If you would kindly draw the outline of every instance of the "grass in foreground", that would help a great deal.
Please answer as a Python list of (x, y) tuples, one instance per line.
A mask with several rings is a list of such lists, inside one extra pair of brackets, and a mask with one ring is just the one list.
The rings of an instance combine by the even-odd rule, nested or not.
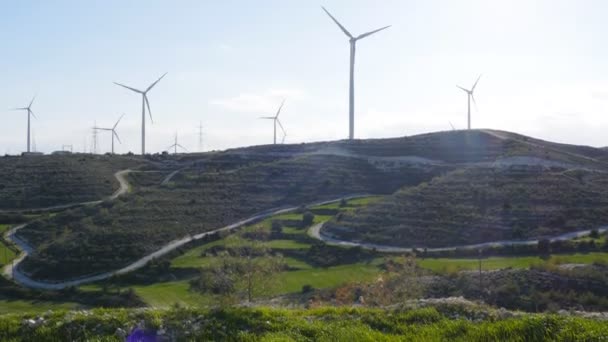
[(605, 339), (608, 334), (608, 326), (605, 322), (577, 317), (549, 315), (524, 315), (516, 317), (508, 317), (494, 311), (449, 307), (387, 310), (358, 308), (321, 308), (305, 310), (283, 310), (264, 308), (227, 309), (214, 311), (190, 309), (152, 310), (96, 310), (89, 312), (57, 312), (43, 316), (38, 327), (28, 327), (21, 324), (22, 320), (33, 316), (7, 315), (0, 317), (0, 339), (12, 341), (50, 341), (73, 340), (102, 341), (123, 341), (115, 332), (124, 331), (127, 335), (138, 326), (150, 336), (172, 337), (178, 340), (283, 341), (489, 341), (593, 341)]

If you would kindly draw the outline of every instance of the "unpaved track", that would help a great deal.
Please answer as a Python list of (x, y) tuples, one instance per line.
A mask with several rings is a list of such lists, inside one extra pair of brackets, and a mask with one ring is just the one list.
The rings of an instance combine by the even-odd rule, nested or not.
[[(15, 236), (15, 232), (24, 227), (25, 225), (18, 226), (7, 232), (6, 237), (18, 245), (22, 252), (18, 258), (13, 261), (15, 267), (8, 265), (2, 270), (5, 276), (26, 287), (47, 290), (57, 290), (69, 287), (76, 286), (109, 278), (113, 276), (128, 273), (138, 269), (144, 266), (152, 260), (160, 257), (182, 246), (191, 241), (201, 239), (211, 234), (223, 231), (229, 231), (247, 224), (272, 216), (297, 210), (299, 206), (293, 207), (279, 208), (264, 212), (221, 228), (176, 240), (170, 242), (158, 250), (141, 258), (125, 267), (112, 271), (62, 282), (53, 283), (35, 280), (19, 270), (18, 265), (33, 249), (24, 241)], [(310, 204), (310, 206), (316, 206), (340, 201), (342, 198), (347, 199), (369, 196), (370, 195), (350, 195), (352, 196), (342, 197)], [(125, 180), (124, 185), (128, 191), (128, 184)]]
[(113, 200), (127, 192), (129, 190), (129, 186), (128, 182), (125, 177), (129, 173), (134, 171), (128, 169), (126, 170), (119, 171), (114, 174), (119, 183), (119, 189), (105, 199), (85, 202), (71, 203), (60, 205), (41, 208), (24, 209), (10, 210), (0, 210), (0, 213), (21, 213), (25, 212), (32, 213), (37, 213), (53, 211), (58, 211), (68, 209), (75, 207), (90, 205), (95, 205), (99, 204), (104, 201), (109, 200)]
[[(415, 249), (419, 251), (424, 250), (424, 247), (410, 248), (385, 245), (361, 242), (354, 242), (336, 239), (322, 232), (323, 224), (322, 222), (311, 227), (308, 232), (310, 236), (323, 242), (332, 245), (352, 247), (359, 247), (370, 250), (375, 250), (379, 252), (390, 253), (400, 253), (411, 252)], [(478, 244), (463, 245), (435, 248), (426, 248), (426, 251), (431, 252), (452, 251), (458, 249), (484, 249), (494, 247), (500, 247), (516, 245), (534, 245), (538, 243), (539, 239), (533, 239), (529, 240), (506, 240), (482, 243)], [(587, 236), (591, 233), (591, 230), (581, 230), (555, 236), (548, 239), (552, 242), (557, 241), (569, 240), (580, 237)], [(600, 234), (608, 231), (608, 225), (597, 229)]]

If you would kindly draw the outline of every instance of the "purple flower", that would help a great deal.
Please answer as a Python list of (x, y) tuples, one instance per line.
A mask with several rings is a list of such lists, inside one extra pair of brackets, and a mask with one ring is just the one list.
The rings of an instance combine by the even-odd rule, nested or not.
[(156, 342), (157, 340), (157, 336), (155, 331), (150, 331), (138, 328), (133, 330), (126, 340), (128, 342)]

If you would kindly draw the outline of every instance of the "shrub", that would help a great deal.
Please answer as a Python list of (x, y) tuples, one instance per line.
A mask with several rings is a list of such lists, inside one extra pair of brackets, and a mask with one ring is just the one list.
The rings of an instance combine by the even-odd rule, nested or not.
[(313, 286), (309, 284), (306, 284), (302, 286), (301, 293), (306, 294), (314, 291), (314, 287)]
[(308, 211), (309, 212), (304, 213), (302, 219), (302, 223), (304, 227), (309, 226), (314, 223), (314, 219), (315, 215)]

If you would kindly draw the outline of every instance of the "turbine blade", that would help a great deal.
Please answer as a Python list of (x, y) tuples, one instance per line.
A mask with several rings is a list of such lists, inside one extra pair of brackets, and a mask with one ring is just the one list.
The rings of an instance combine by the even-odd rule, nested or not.
[(15, 111), (20, 110), (28, 110), (28, 108), (14, 108), (13, 110)]
[(359, 40), (367, 37), (371, 35), (386, 29), (392, 26), (390, 25), (383, 27), (376, 30), (372, 31), (359, 35), (356, 39), (357, 40)]
[(121, 120), (125, 115), (124, 112), (117, 121), (113, 127), (113, 129), (115, 129)]
[(470, 91), (469, 90), (458, 85), (455, 86), (458, 88), (459, 88), (468, 93), (470, 93)]
[(144, 95), (144, 100), (146, 104), (148, 111), (149, 116), (152, 123), (153, 125), (153, 119), (151, 114), (150, 105), (146, 94), (144, 92), (143, 97)]
[(29, 114), (31, 114), (36, 120), (37, 118), (33, 111), (30, 111), (32, 110), (28, 108)]
[(281, 104), (275, 116), (275, 118), (279, 118), (278, 117), (282, 109), (285, 102), (285, 99), (284, 99)]
[(117, 133), (115, 132), (117, 131), (112, 130), (113, 135), (115, 136), (120, 144), (122, 144), (122, 143)]
[(33, 103), (36, 98), (36, 94), (32, 99), (29, 105), (28, 106), (29, 109), (31, 107)]
[(139, 90), (122, 84), (116, 82), (112, 82), (117, 85), (125, 88), (138, 93), (142, 94), (143, 92)]
[(274, 121), (275, 117), (259, 117), (259, 119), (273, 119)]
[(455, 130), (455, 128), (451, 122), (449, 120), (450, 127), (451, 125), (452, 130)]
[(167, 72), (164, 74), (148, 87), (145, 92), (146, 93), (152, 89), (159, 81), (167, 75)]
[(475, 92), (474, 91), (482, 75), (481, 73), (478, 78), (474, 84), (471, 90), (471, 92)]
[(346, 35), (350, 38), (352, 39), (354, 38), (348, 30), (343, 26), (331, 15), (329, 11), (322, 6), (322, 8), (325, 12), (337, 25), (344, 33)]
[(472, 95), (470, 95), (474, 105), (476, 112), (479, 112), (475, 98), (473, 95), (473, 93), (470, 94)]
[(282, 130), (284, 134), (286, 134), (285, 131), (284, 127), (282, 125), (279, 119), (277, 118), (276, 120)]
[(188, 149), (183, 146), (179, 144), (177, 144), (177, 147), (179, 147), (186, 151), (188, 151)]

